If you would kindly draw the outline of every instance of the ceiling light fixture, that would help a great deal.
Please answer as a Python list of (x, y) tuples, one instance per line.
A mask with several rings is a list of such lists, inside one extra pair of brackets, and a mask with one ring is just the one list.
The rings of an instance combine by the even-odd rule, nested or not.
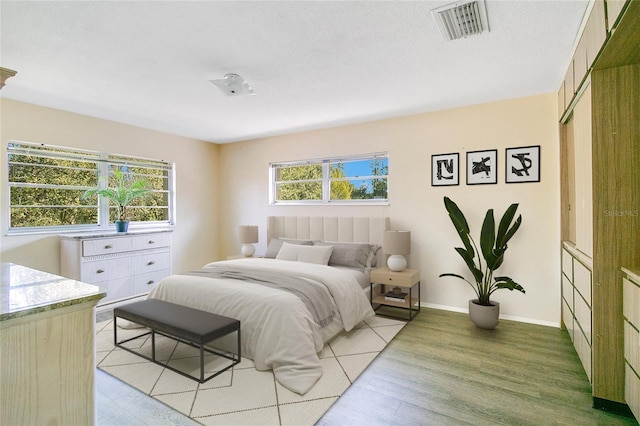
[(225, 75), (223, 79), (213, 80), (208, 80), (216, 86), (227, 96), (254, 95), (255, 91), (251, 87), (240, 75), (232, 73)]
[(448, 41), (454, 40), (480, 34), (489, 30), (486, 8), (484, 0), (470, 1), (453, 3), (439, 8), (433, 9), (431, 12), (433, 17), (437, 24), (441, 34)]

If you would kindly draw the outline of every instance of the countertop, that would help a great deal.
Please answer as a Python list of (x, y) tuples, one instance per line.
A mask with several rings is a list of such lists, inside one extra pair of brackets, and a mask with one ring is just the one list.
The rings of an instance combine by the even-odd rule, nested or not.
[(0, 322), (15, 318), (66, 307), (95, 300), (96, 302), (106, 296), (106, 292), (99, 287), (41, 271), (13, 263), (0, 263)]

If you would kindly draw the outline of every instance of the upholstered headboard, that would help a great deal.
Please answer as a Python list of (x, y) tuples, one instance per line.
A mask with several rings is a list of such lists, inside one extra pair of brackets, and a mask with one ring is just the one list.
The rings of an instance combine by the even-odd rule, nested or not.
[[(329, 217), (289, 216), (269, 216), (267, 224), (267, 243), (272, 237), (279, 238), (306, 239), (312, 240), (340, 242), (356, 242), (382, 245), (383, 232), (390, 229), (390, 219), (386, 217)], [(382, 250), (378, 250), (378, 264), (384, 264)]]

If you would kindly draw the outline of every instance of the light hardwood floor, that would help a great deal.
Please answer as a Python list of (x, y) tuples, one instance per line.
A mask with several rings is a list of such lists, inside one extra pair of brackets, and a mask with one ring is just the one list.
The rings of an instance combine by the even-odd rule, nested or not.
[(514, 425), (637, 425), (636, 420), (591, 408), (591, 388), (566, 331), (554, 328), (502, 320), (494, 331), (477, 329), (464, 314), (423, 308), (421, 313), (405, 327), (368, 368), (319, 421), (318, 425)]
[[(407, 325), (331, 408), (317, 424), (323, 426), (346, 425), (589, 425), (638, 425), (635, 420), (591, 408), (591, 388), (566, 331), (553, 328), (502, 320), (494, 332), (477, 329), (464, 314), (422, 308), (421, 313)], [(125, 396), (120, 393), (127, 385), (114, 379), (98, 381), (98, 425), (159, 424), (188, 424), (189, 421), (165, 406), (154, 406), (154, 400), (141, 394), (131, 395), (132, 389), (126, 389)], [(132, 398), (132, 404), (123, 404), (123, 399)]]

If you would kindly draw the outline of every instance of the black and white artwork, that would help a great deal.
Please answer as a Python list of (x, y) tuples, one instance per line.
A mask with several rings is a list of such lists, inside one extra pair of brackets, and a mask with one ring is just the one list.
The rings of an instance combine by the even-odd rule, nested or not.
[(506, 169), (505, 179), (507, 183), (540, 182), (540, 146), (525, 146), (527, 147), (507, 148), (505, 157)]
[(459, 153), (450, 153), (446, 154), (432, 155), (432, 177), (431, 182), (432, 186), (444, 186), (459, 185)]
[(467, 152), (467, 165), (467, 185), (486, 184), (497, 184), (497, 150), (493, 149), (494, 150), (475, 151)]

